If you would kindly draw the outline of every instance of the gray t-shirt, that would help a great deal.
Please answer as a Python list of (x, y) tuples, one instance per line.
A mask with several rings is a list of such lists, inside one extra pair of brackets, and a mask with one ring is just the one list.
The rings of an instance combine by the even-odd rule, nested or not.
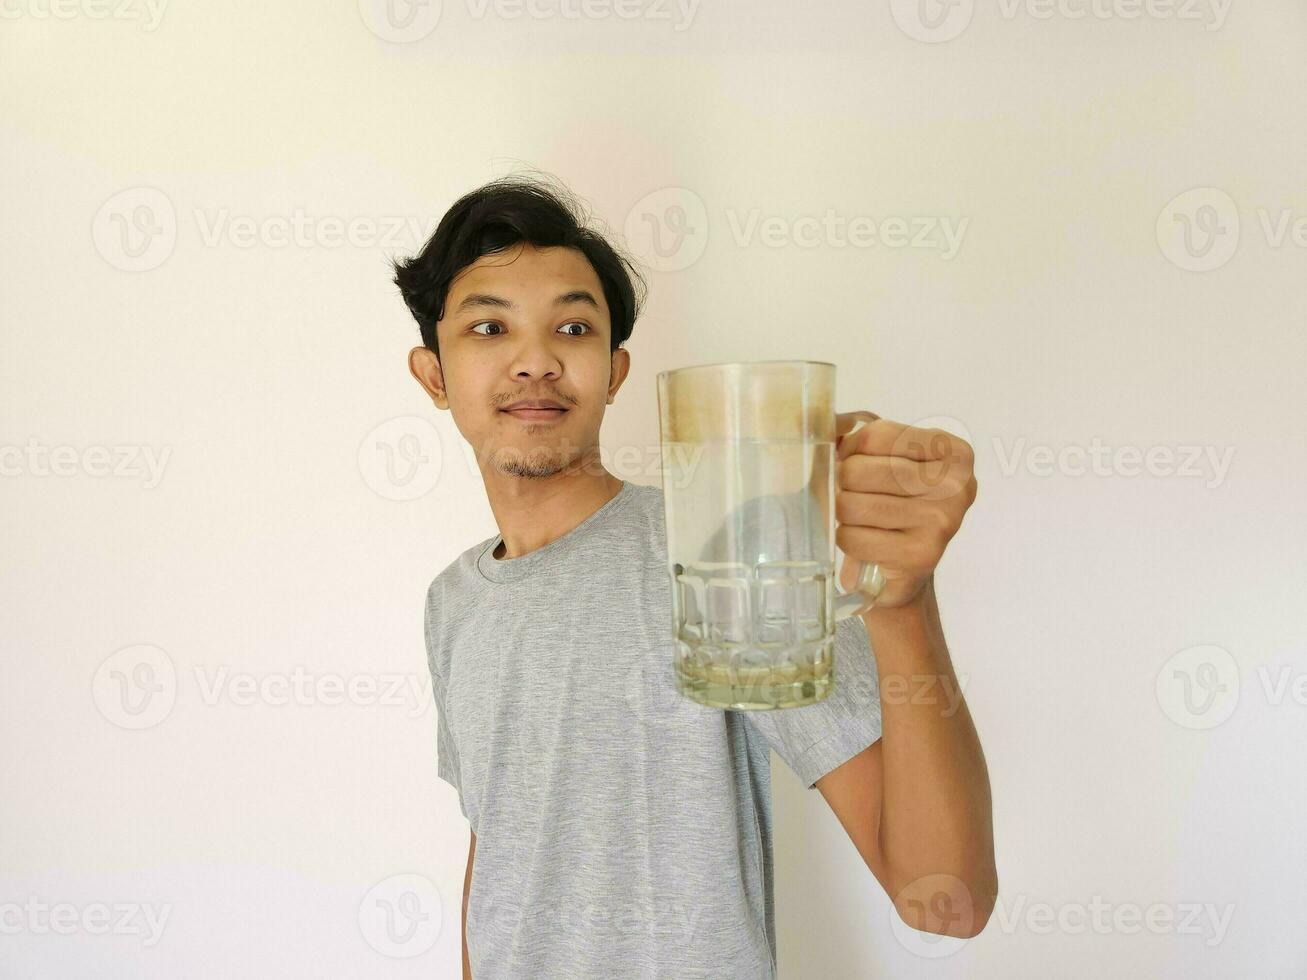
[(571, 531), (523, 557), (499, 561), (492, 554), (502, 539), (498, 534), (466, 550), (431, 582), (426, 603), (426, 641), (438, 716), (438, 775), (454, 786), (477, 841), (467, 914), (467, 951), (475, 980), (579, 978), (767, 979), (776, 977), (769, 747), (808, 785), (881, 737), (881, 711), (876, 669), (865, 624), (857, 615), (837, 622), (834, 691), (816, 705), (767, 712), (705, 708), (674, 689), (671, 594), (662, 488), (626, 482), (619, 493)]

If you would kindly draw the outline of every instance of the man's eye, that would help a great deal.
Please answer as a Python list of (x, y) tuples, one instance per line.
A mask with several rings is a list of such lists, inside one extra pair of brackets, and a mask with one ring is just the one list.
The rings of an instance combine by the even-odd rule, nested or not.
[[(561, 329), (576, 326), (584, 328), (580, 333), (572, 333), (569, 335), (576, 336), (583, 335), (585, 331), (590, 329), (588, 324), (579, 321), (575, 321), (564, 325)], [(502, 326), (492, 321), (484, 321), (473, 325), (470, 329), (476, 333), (478, 328), (482, 326), (495, 327), (502, 331)], [(492, 334), (481, 334), (484, 336), (490, 336), (497, 335), (497, 333)]]

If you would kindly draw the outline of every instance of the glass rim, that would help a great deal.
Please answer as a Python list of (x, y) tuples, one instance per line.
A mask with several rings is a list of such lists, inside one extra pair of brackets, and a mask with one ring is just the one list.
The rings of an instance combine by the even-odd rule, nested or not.
[(814, 366), (836, 368), (833, 362), (799, 359), (774, 359), (764, 360), (716, 362), (707, 364), (691, 365), (660, 371), (657, 376), (661, 378), (676, 374), (685, 373), (713, 368), (717, 369), (726, 368), (744, 368), (767, 365), (773, 365)]

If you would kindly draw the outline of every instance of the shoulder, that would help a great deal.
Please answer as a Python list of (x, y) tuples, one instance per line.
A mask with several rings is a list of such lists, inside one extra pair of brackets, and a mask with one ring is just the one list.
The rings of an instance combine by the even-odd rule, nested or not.
[(497, 534), (486, 538), (466, 549), (436, 574), (427, 587), (426, 596), (426, 610), (428, 626), (442, 618), (439, 614), (448, 610), (477, 585), (478, 578), (476, 572), (476, 563), (481, 552), (497, 538)]
[(641, 523), (652, 524), (660, 524), (664, 519), (664, 494), (662, 488), (656, 485), (632, 483), (628, 481), (628, 500), (627, 513)]
[(423, 629), (429, 669), (439, 695), (444, 689), (444, 680), (449, 674), (454, 639), (462, 622), (475, 612), (477, 604), (476, 591), (481, 585), (475, 564), (480, 553), (495, 540), (496, 535), (485, 539), (467, 549), (437, 573), (427, 588), (424, 606)]
[(642, 536), (637, 539), (645, 549), (660, 551), (665, 548), (665, 524), (664, 493), (661, 486), (628, 482), (629, 490), (629, 502), (626, 510), (628, 523), (633, 526), (627, 529)]

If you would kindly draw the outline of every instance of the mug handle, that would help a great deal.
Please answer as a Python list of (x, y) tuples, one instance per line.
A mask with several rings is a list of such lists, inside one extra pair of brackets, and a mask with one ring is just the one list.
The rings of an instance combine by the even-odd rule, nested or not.
[[(854, 589), (847, 593), (843, 592), (839, 583), (839, 575), (837, 570), (835, 582), (836, 596), (834, 604), (834, 616), (837, 621), (856, 614), (860, 615), (874, 607), (877, 597), (885, 585), (886, 580), (878, 564), (858, 560), (859, 567)], [(836, 569), (840, 569), (847, 558), (836, 545), (835, 550), (838, 557)], [(851, 435), (869, 419), (860, 418), (845, 436)]]

